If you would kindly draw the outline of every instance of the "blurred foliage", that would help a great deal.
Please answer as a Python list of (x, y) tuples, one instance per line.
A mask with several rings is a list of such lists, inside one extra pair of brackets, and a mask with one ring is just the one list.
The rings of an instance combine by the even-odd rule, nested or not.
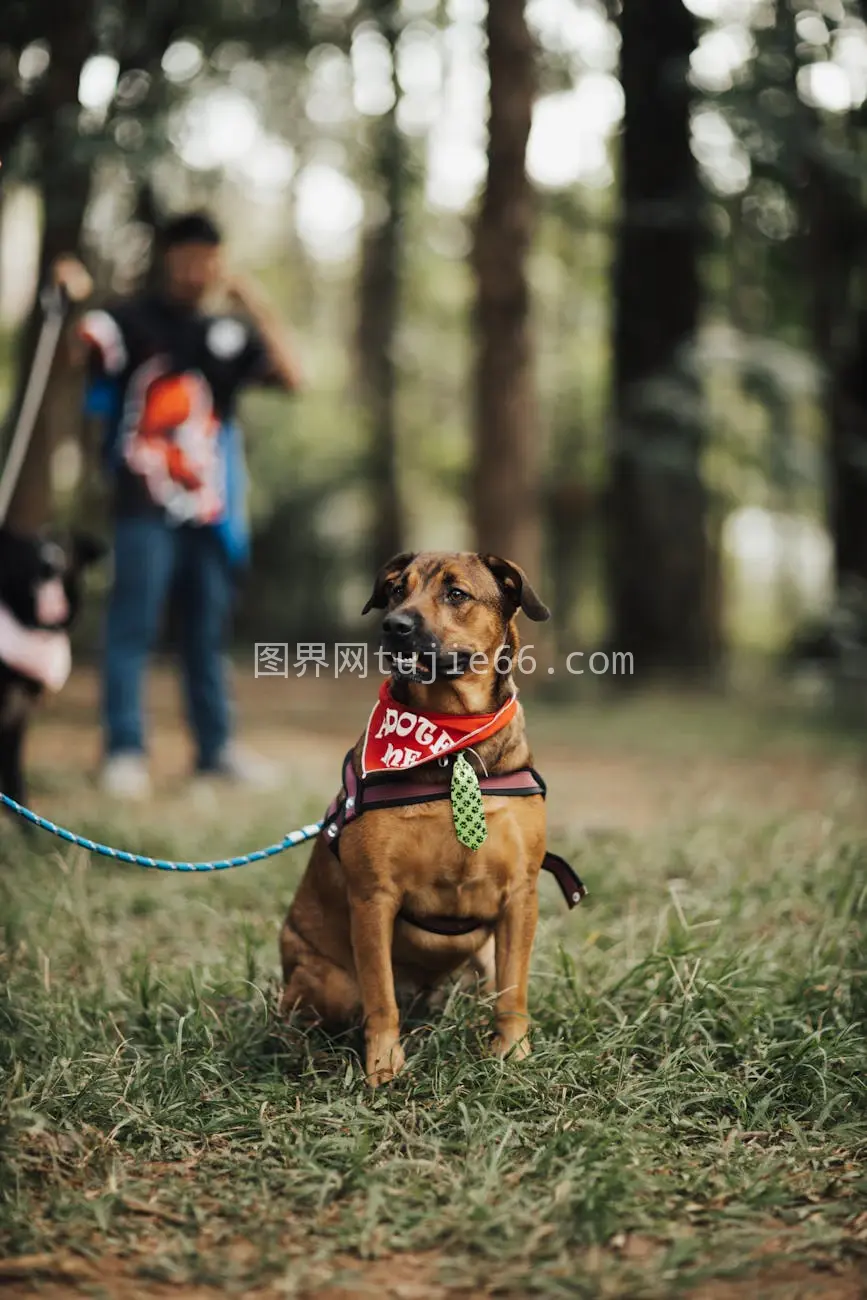
[[(220, 214), (236, 261), (259, 276), (292, 323), (310, 372), (309, 390), (294, 402), (256, 393), (244, 401), (257, 562), (245, 599), (239, 634), (286, 636), (352, 625), (369, 566), (366, 545), (379, 502), (366, 468), (366, 434), (354, 364), (359, 232), (381, 220), (383, 198), (372, 178), (372, 132), (388, 104), (379, 5), (342, 0), (172, 0), (87, 0), (93, 59), (116, 61), (116, 78), (101, 99), (82, 82), (75, 147), (92, 176), (92, 197), (81, 240), (103, 292), (131, 287), (145, 272), (153, 214), (206, 202)], [(854, 0), (709, 0), (694, 9), (706, 18), (693, 62), (694, 147), (704, 185), (703, 323), (691, 361), (703, 379), (708, 425), (702, 468), (720, 520), (750, 506), (813, 523), (824, 515), (824, 373), (848, 335), (858, 288), (852, 272), (860, 231), (828, 270), (832, 329), (821, 332), (811, 238), (816, 197), (841, 187), (859, 215), (865, 173), (859, 61), (867, 45), (863, 16)], [(607, 479), (610, 384), (610, 268), (618, 211), (615, 91), (617, 36), (606, 8), (595, 0), (531, 0), (527, 10), (539, 39), (540, 109), (602, 104), (598, 134), (562, 135), (563, 179), (541, 178), (538, 229), (531, 268), (549, 548), (556, 554), (567, 544), (576, 580), (565, 583), (558, 615), (563, 628), (591, 637), (601, 632), (599, 500)], [(472, 148), (483, 145), (476, 107), (483, 85), (480, 3), (403, 0), (397, 46), (398, 122), (404, 132), (407, 206), (401, 313), (396, 340), (399, 481), (413, 545), (468, 544), (466, 479), (470, 456), (469, 374), (471, 277), (466, 262), (477, 182), (468, 181), (464, 200), (439, 193), (434, 159), (448, 85), (466, 114), (465, 139), (452, 133), (452, 172), (473, 171)], [(50, 0), (7, 0), (0, 43), (0, 140), (6, 139), (3, 176), (7, 212), (22, 189), (41, 185), (37, 123), (51, 78), (51, 37), (61, 7)], [(21, 313), (7, 315), (0, 343), (0, 393), (9, 399), (11, 346)], [(12, 241), (25, 239), (19, 215), (6, 226), (2, 280), (14, 280)], [(789, 617), (820, 599), (821, 582), (799, 585)], [(82, 486), (58, 480), (60, 509), (75, 510)], [(757, 581), (786, 583), (785, 573), (765, 560)], [(350, 212), (345, 233), (333, 233), (340, 208)], [(749, 564), (750, 545), (744, 541), (732, 563)], [(843, 105), (840, 76), (851, 86), (851, 102)]]

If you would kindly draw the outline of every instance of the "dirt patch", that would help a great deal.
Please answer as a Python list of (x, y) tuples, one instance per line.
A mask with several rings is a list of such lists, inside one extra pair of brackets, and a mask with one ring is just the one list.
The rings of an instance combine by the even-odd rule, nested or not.
[[(254, 1300), (286, 1300), (286, 1289), (277, 1284), (248, 1288), (153, 1281), (137, 1275), (132, 1261), (107, 1256), (94, 1263), (73, 1255), (38, 1255), (0, 1262), (0, 1286), (5, 1300), (31, 1300), (36, 1296), (46, 1300), (81, 1300), (84, 1296), (109, 1297), (114, 1300), (211, 1300), (235, 1294)], [(370, 1261), (338, 1257), (327, 1264), (328, 1280), (304, 1286), (297, 1294), (307, 1300), (436, 1300), (483, 1300), (488, 1292), (448, 1288), (434, 1279), (441, 1262), (438, 1256), (427, 1254), (409, 1254)]]
[(333, 1261), (331, 1267), (336, 1266), (336, 1273), (328, 1284), (303, 1290), (304, 1300), (374, 1300), (380, 1296), (390, 1300), (481, 1300), (489, 1293), (464, 1289), (456, 1290), (445, 1286), (434, 1279), (442, 1266), (442, 1260), (437, 1256), (421, 1254), (390, 1257), (367, 1262), (357, 1260)]
[(867, 1269), (853, 1264), (820, 1267), (807, 1264), (787, 1264), (778, 1268), (751, 1273), (739, 1278), (708, 1281), (688, 1294), (688, 1300), (863, 1300), (867, 1295)]
[[(288, 1292), (306, 1300), (489, 1300), (489, 1289), (452, 1287), (442, 1282), (443, 1258), (433, 1253), (410, 1253), (366, 1261), (346, 1256), (333, 1258), (322, 1266), (322, 1279), (317, 1281), (315, 1264), (308, 1281), (298, 1290), (276, 1283), (251, 1287), (228, 1283), (224, 1286), (153, 1280), (139, 1274), (137, 1260), (106, 1255), (95, 1262), (74, 1255), (32, 1256), (0, 1262), (0, 1287), (5, 1300), (81, 1300), (86, 1297), (128, 1300), (217, 1300), (234, 1295), (253, 1300), (284, 1300)], [(737, 1277), (709, 1280), (686, 1293), (686, 1300), (865, 1300), (867, 1296), (867, 1271), (863, 1265), (828, 1260), (824, 1262), (786, 1262), (772, 1269), (765, 1266)], [(603, 1295), (629, 1296), (632, 1284), (625, 1283), (622, 1292), (609, 1268), (615, 1256), (636, 1268), (656, 1253), (656, 1247), (632, 1250), (620, 1246), (614, 1251), (589, 1250), (580, 1270), (585, 1277), (606, 1273)], [(503, 1300), (519, 1300), (519, 1292), (497, 1290)]]

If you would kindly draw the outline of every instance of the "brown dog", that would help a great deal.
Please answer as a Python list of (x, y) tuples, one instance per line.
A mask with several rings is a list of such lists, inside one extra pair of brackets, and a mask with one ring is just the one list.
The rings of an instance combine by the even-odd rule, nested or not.
[[(397, 802), (422, 777), (435, 792), (400, 806), (372, 807), (343, 826), (337, 857), (328, 838), (337, 828), (329, 823), (318, 839), (280, 936), (284, 981), (283, 1007), (334, 1025), (364, 1019), (367, 1079), (374, 1085), (390, 1080), (403, 1064), (396, 987), (426, 992), (463, 968), (473, 969), (497, 991), (494, 1053), (524, 1058), (530, 1051), (527, 1008), (529, 967), (538, 916), (537, 880), (545, 855), (545, 809), (540, 777), (522, 799), (488, 794), (483, 801), (488, 838), (475, 851), (459, 841), (448, 795), (452, 756), (375, 778)], [(457, 554), (400, 554), (381, 569), (365, 611), (384, 608), (383, 647), (392, 660), (391, 703), (408, 710), (392, 719), (424, 715), (492, 715), (508, 718), (507, 724), (463, 752), (488, 779), (482, 791), (532, 771), (522, 708), (517, 704), (508, 661), (519, 646), (514, 620), (519, 608), (537, 622), (550, 617), (519, 567), (498, 557)], [(356, 801), (348, 792), (364, 779), (364, 736), (347, 759), (340, 808)]]

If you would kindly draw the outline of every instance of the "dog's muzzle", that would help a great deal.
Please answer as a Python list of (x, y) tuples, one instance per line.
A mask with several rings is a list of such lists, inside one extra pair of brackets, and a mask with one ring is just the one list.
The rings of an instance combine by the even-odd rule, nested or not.
[(472, 653), (466, 650), (446, 651), (437, 637), (426, 628), (420, 615), (414, 611), (396, 610), (385, 616), (382, 627), (382, 648), (391, 658), (392, 675), (396, 678), (423, 684), (439, 678), (453, 678), (463, 676), (470, 666)]

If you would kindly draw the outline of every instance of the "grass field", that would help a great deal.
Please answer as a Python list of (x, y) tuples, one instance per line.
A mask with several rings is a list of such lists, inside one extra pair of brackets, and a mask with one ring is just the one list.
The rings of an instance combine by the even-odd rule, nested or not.
[[(39, 854), (8, 831), (2, 837), (0, 1056), (0, 1281), (9, 1296), (340, 1296), (598, 1296), (854, 1300), (867, 1292), (867, 946), (867, 874), (862, 757), (853, 743), (717, 705), (673, 705), (665, 701), (577, 711), (571, 728), (558, 708), (532, 710), (538, 765), (551, 776), (552, 847), (569, 854), (592, 890), (586, 904), (568, 916), (547, 882), (532, 985), (535, 1054), (522, 1066), (485, 1057), (488, 1007), (456, 994), (436, 1023), (410, 1026), (408, 1071), (393, 1087), (371, 1094), (363, 1083), (356, 1037), (304, 1036), (276, 1018), (276, 931), (305, 854), (200, 880), (144, 875), (39, 841)], [(37, 806), (128, 846), (190, 856), (253, 847), (318, 814), (333, 788), (339, 758), (360, 718), (335, 715), (330, 701), (291, 728), (294, 705), (259, 697), (247, 708), (251, 738), (287, 763), (286, 792), (239, 803), (179, 781), (185, 760), (167, 701), (157, 713), (164, 787), (156, 807), (125, 816), (104, 807), (85, 783), (95, 744), (88, 683), (34, 737)]]

